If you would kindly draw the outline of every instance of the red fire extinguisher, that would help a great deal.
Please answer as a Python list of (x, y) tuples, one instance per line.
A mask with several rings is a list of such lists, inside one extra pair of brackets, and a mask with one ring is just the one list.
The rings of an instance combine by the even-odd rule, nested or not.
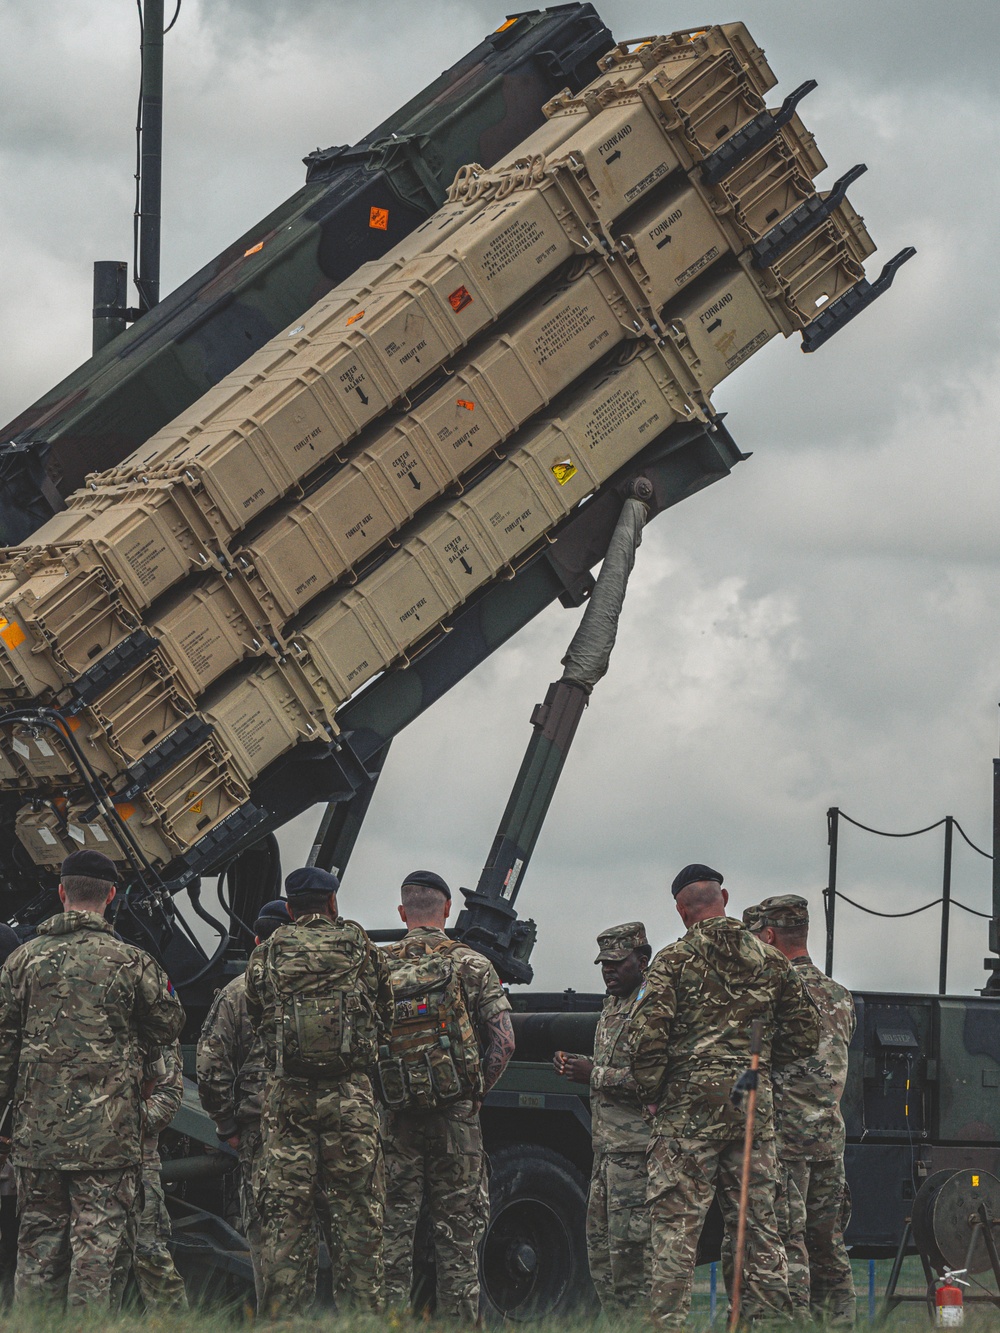
[(962, 1285), (969, 1285), (961, 1276), (966, 1270), (946, 1270), (936, 1289), (935, 1300), (935, 1328), (952, 1328), (964, 1326), (964, 1307)]

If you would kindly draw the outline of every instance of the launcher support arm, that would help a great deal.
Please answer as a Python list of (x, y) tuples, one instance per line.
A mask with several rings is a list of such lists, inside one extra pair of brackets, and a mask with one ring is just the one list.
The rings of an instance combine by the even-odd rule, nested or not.
[(607, 671), (629, 579), (648, 513), (646, 501), (652, 497), (652, 485), (642, 476), (634, 482), (611, 537), (605, 558), (578, 628), (563, 659), (564, 671), (560, 680), (550, 685), (543, 702), (536, 706), (531, 718), (533, 732), (488, 858), (474, 891), (462, 889), (466, 904), (457, 921), (456, 935), (493, 961), (503, 981), (528, 983), (534, 974), (529, 961), (536, 935), (535, 922), (518, 920), (514, 904), (580, 720), (593, 688)]

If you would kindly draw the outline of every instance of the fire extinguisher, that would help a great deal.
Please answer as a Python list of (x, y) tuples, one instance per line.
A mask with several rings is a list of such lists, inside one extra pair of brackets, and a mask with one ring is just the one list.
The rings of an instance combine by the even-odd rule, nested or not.
[(964, 1305), (962, 1287), (970, 1284), (961, 1276), (966, 1270), (946, 1270), (937, 1286), (935, 1296), (935, 1328), (951, 1328), (964, 1326)]

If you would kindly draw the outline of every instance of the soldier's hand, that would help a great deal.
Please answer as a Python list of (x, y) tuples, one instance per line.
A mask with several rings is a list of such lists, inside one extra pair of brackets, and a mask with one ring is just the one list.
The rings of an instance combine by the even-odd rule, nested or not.
[(556, 1073), (570, 1081), (586, 1085), (590, 1083), (591, 1075), (593, 1068), (593, 1061), (586, 1057), (558, 1050), (554, 1055), (553, 1066)]
[(241, 1138), (240, 1134), (237, 1132), (231, 1136), (226, 1140), (227, 1144), (234, 1150), (238, 1150)]
[(148, 1078), (143, 1081), (142, 1086), (141, 1095), (143, 1101), (148, 1101), (155, 1089), (157, 1080), (154, 1078)]

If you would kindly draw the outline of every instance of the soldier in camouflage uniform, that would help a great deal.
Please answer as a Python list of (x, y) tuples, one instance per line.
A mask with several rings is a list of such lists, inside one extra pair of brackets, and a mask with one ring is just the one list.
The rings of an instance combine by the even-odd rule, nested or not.
[(631, 922), (604, 930), (597, 938), (603, 979), (608, 992), (596, 1030), (593, 1060), (557, 1050), (553, 1063), (557, 1073), (575, 1082), (589, 1084), (594, 1159), (588, 1200), (587, 1239), (590, 1273), (605, 1313), (609, 1316), (646, 1307), (650, 1282), (649, 1214), (647, 1200), (646, 1153), (651, 1135), (630, 1068), (625, 1035), (626, 1025), (652, 954), (642, 922)]
[(109, 1307), (114, 1266), (138, 1188), (141, 1156), (141, 1102), (144, 1048), (172, 1043), (180, 1034), (185, 1014), (160, 966), (144, 951), (116, 939), (103, 913), (115, 894), (116, 866), (100, 853), (88, 850), (74, 853), (63, 863), (59, 896), (66, 911), (41, 923), (37, 937), (16, 950), (0, 972), (0, 1104), (15, 1097), (12, 1159), (17, 1171), (21, 1215), (15, 1299), (46, 1298), (57, 1305)]
[(840, 1106), (847, 1075), (849, 1046), (857, 1023), (852, 993), (813, 965), (807, 947), (809, 917), (807, 900), (797, 895), (780, 895), (763, 900), (750, 927), (761, 940), (779, 950), (791, 963), (820, 1014), (821, 1033), (818, 1051), (774, 1071), (775, 1115), (786, 1194), (784, 1223), (789, 1266), (789, 1288), (796, 1313), (817, 1315), (832, 1323), (848, 1327), (855, 1323), (856, 1301), (851, 1265), (843, 1240), (842, 1213), (846, 1187), (844, 1168), (845, 1128)]
[(134, 1218), (127, 1244), (120, 1249), (113, 1287), (112, 1308), (119, 1307), (131, 1266), (146, 1311), (155, 1309), (187, 1311), (188, 1305), (184, 1284), (169, 1252), (170, 1221), (160, 1177), (159, 1135), (175, 1117), (183, 1099), (183, 1071), (180, 1044), (176, 1042), (171, 1046), (151, 1052), (145, 1067), (142, 1142), (142, 1209)]
[(652, 1259), (651, 1314), (658, 1328), (681, 1328), (689, 1312), (697, 1243), (713, 1195), (717, 1193), (727, 1225), (735, 1232), (741, 1183), (745, 1114), (729, 1098), (734, 1083), (749, 1064), (751, 1021), (762, 1018), (764, 1025), (747, 1222), (743, 1310), (746, 1320), (790, 1315), (786, 1262), (774, 1215), (774, 1182), (777, 1171), (769, 1068), (815, 1053), (819, 1037), (819, 1018), (795, 970), (775, 951), (764, 947), (738, 922), (724, 915), (728, 896), (718, 872), (698, 863), (681, 870), (670, 886), (687, 934), (657, 954), (638, 996), (628, 1026), (632, 1073), (653, 1120), (648, 1158)]
[[(379, 1044), (389, 1037), (393, 1014), (387, 964), (360, 926), (337, 915), (337, 877), (314, 867), (290, 873), (284, 884), (293, 920), (253, 951), (246, 972), (246, 1003), (251, 1022), (263, 1039), (266, 1076), (262, 1100), (263, 1155), (257, 1178), (257, 1202), (261, 1217), (262, 1312), (270, 1316), (304, 1312), (313, 1300), (317, 1225), (324, 1231), (333, 1269), (333, 1288), (338, 1304), (379, 1311), (383, 1294), (384, 1169), (369, 1071)], [(317, 1209), (317, 1196), (325, 1198), (326, 1209)]]
[[(493, 967), (483, 955), (446, 937), (444, 927), (451, 909), (451, 890), (435, 872), (415, 871), (402, 884), (399, 913), (407, 928), (406, 939), (385, 949), (395, 978), (431, 955), (448, 956), (477, 1049), (467, 1053), (478, 1067), (474, 1090), (465, 1089), (447, 1105), (419, 1108), (409, 1105), (384, 1110), (382, 1119), (387, 1177), (385, 1248), (387, 1306), (408, 1307), (412, 1282), (414, 1235), (422, 1202), (427, 1207), (436, 1263), (436, 1315), (476, 1323), (479, 1304), (478, 1251), (488, 1223), (489, 1197), (479, 1112), (480, 1100), (498, 1080), (513, 1053), (514, 1041), (509, 1002)], [(420, 1006), (419, 996), (412, 1001), (397, 999), (396, 1018), (404, 1022)]]
[[(239, 1187), (241, 1226), (251, 1254), (258, 1308), (262, 1297), (260, 1266), (261, 1223), (254, 1196), (254, 1182), (261, 1149), (261, 1097), (264, 1080), (263, 1044), (255, 1034), (246, 1008), (246, 972), (236, 977), (217, 994), (202, 1029), (197, 1048), (197, 1073), (199, 1097), (206, 1112), (214, 1120), (220, 1141), (237, 1150), (239, 1157)], [(272, 936), (277, 929), (291, 921), (287, 903), (281, 898), (264, 904), (254, 925), (256, 946)]]

